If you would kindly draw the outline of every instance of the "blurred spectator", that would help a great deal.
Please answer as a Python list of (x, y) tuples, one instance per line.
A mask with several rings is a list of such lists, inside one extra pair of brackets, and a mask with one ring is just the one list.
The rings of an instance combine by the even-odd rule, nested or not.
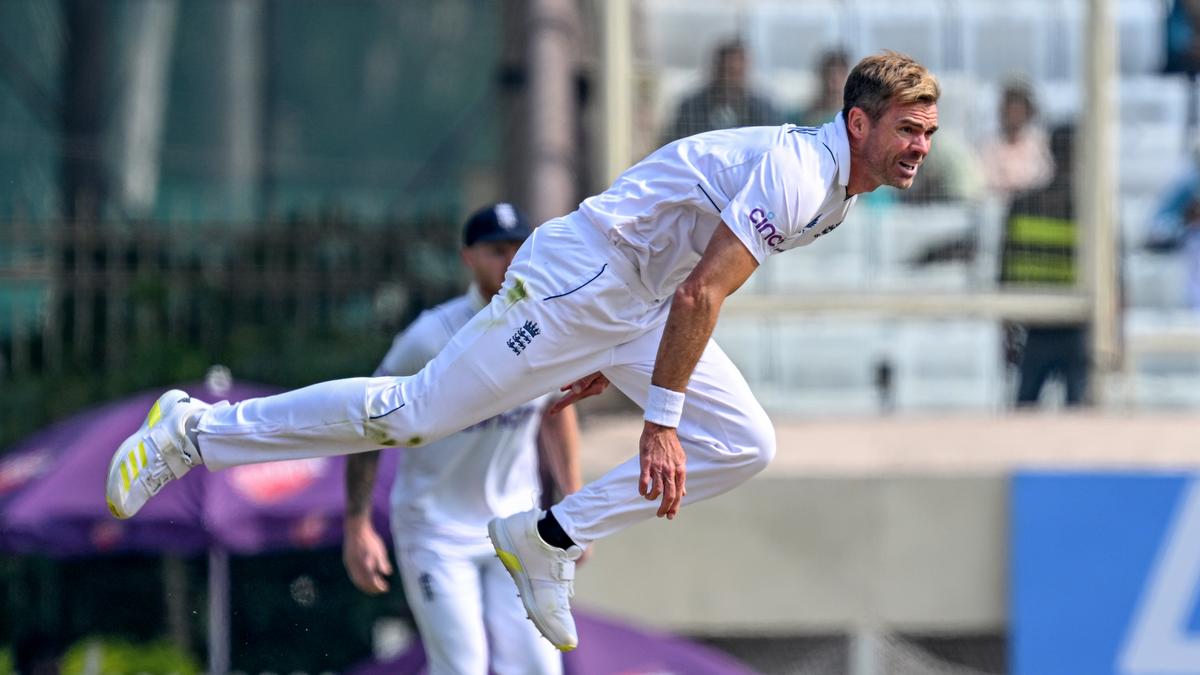
[(744, 45), (736, 40), (719, 45), (714, 54), (710, 81), (699, 91), (685, 98), (678, 108), (674, 119), (664, 135), (663, 143), (711, 130), (748, 126), (772, 125), (782, 123), (781, 116), (768, 100), (752, 92), (747, 81), (748, 57)]
[(1191, 163), (1183, 173), (1163, 194), (1153, 219), (1147, 245), (1150, 250), (1162, 252), (1182, 251), (1187, 269), (1187, 281), (1186, 298), (1190, 308), (1200, 311), (1200, 144), (1194, 144)]
[(1185, 73), (1194, 75), (1200, 71), (1200, 42), (1197, 38), (1200, 33), (1200, 0), (1173, 0), (1166, 16), (1166, 24), (1164, 33), (1166, 44), (1166, 61), (1163, 69), (1169, 73)]
[[(1000, 275), (1002, 285), (1074, 286), (1078, 274), (1077, 247), (1077, 228), (1073, 211), (1072, 168), (1074, 129), (1070, 125), (1054, 129), (1050, 142), (1054, 165), (1057, 169), (1048, 185), (1041, 189), (1024, 194), (1013, 201), (1005, 223)], [(1043, 386), (1050, 376), (1059, 375), (1066, 385), (1066, 405), (1075, 406), (1084, 402), (1087, 384), (1088, 358), (1086, 325), (1078, 323), (1010, 327), (1007, 349), (1010, 359), (1019, 368), (1019, 383), (1016, 402), (1019, 407), (1036, 404)]]
[(1037, 110), (1032, 90), (1024, 82), (1014, 81), (1005, 86), (1001, 96), (1000, 109), (1000, 136), (984, 144), (981, 152), (986, 174), (986, 185), (1000, 196), (1007, 197), (1023, 191), (1044, 187), (1050, 180), (1055, 170), (1044, 129), (1035, 124)]
[(1197, 111), (1199, 107), (1196, 78), (1200, 72), (1200, 0), (1167, 0), (1168, 10), (1166, 14), (1164, 30), (1166, 57), (1163, 70), (1167, 73), (1182, 73), (1186, 75), (1189, 82), (1186, 125), (1189, 134), (1196, 132), (1198, 121)]
[(820, 126), (830, 121), (842, 110), (844, 85), (849, 73), (849, 64), (847, 54), (842, 49), (832, 49), (821, 55), (818, 68), (818, 91), (807, 107), (792, 116), (795, 123), (801, 126)]

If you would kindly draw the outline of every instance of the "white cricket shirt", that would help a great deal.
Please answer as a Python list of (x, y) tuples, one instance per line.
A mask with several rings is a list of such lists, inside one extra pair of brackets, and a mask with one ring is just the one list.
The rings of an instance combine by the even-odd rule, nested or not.
[[(393, 530), (404, 539), (437, 537), (459, 539), (468, 544), (486, 536), (486, 526), (489, 520), (536, 507), (540, 493), (537, 453), (537, 435), (544, 411), (551, 397), (547, 395), (427, 445), (401, 450), (396, 478), (391, 494)], [(437, 354), (451, 337), (488, 302), (474, 285), (467, 294), (425, 311), (397, 337), (374, 375), (408, 375), (416, 372)]]
[(835, 120), (821, 127), (799, 127), (789, 124), (776, 127), (752, 127), (708, 132), (681, 139), (664, 146), (623, 173), (608, 190), (583, 202), (579, 209), (635, 266), (642, 282), (655, 298), (669, 298), (697, 263), (718, 224), (724, 220), (760, 263), (770, 255), (810, 243), (838, 227), (857, 198), (845, 196), (851, 159), (844, 121), (840, 113)]

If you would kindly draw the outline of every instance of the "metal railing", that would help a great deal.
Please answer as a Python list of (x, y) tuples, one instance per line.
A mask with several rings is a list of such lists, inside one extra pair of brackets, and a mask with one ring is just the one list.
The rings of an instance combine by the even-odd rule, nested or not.
[(74, 368), (106, 373), (130, 366), (136, 346), (165, 341), (194, 345), (217, 358), (245, 326), (296, 333), (327, 331), (387, 335), (419, 309), (462, 289), (457, 262), (457, 227), (442, 219), (387, 227), (365, 226), (333, 217), (308, 220), (271, 222), (253, 225), (137, 223), (57, 223), (37, 225), (15, 222), (0, 227), (0, 379)]

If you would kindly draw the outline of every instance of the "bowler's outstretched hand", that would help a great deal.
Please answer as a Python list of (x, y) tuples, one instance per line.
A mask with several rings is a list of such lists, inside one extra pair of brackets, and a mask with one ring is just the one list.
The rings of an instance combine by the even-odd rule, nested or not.
[(673, 519), (677, 515), (682, 499), (686, 494), (686, 455), (681, 445), (675, 428), (662, 426), (651, 422), (645, 422), (639, 449), (641, 471), (638, 492), (651, 502), (661, 497), (661, 503), (656, 515)]

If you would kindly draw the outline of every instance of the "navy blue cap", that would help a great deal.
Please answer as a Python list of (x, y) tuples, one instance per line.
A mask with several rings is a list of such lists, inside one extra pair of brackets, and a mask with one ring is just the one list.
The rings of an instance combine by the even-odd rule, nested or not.
[(479, 242), (500, 241), (522, 242), (530, 235), (532, 230), (525, 216), (510, 203), (502, 202), (481, 209), (470, 216), (464, 225), (463, 234), (464, 246), (469, 247)]

